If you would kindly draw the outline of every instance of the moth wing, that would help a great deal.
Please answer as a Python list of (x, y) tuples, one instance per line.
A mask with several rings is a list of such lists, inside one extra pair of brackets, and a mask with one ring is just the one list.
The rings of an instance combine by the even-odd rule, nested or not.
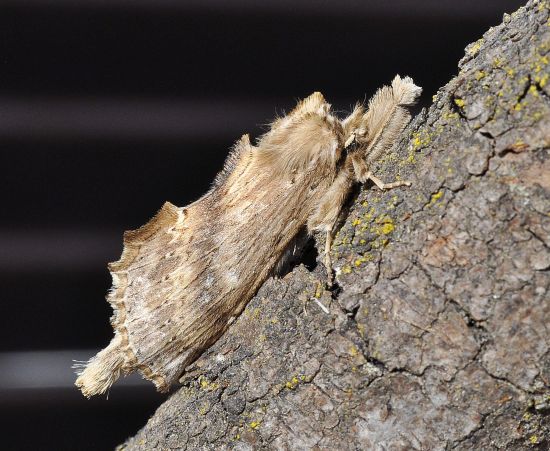
[[(110, 344), (86, 364), (76, 382), (86, 396), (105, 392), (121, 375), (138, 370), (160, 390), (166, 390), (194, 359), (226, 330), (232, 317), (238, 315), (268, 275), (306, 221), (312, 206), (299, 209), (286, 201), (290, 190), (298, 204), (311, 203), (312, 189), (318, 196), (330, 182), (340, 153), (340, 124), (329, 112), (330, 107), (318, 92), (303, 101), (287, 118), (283, 118), (253, 148), (247, 135), (238, 142), (210, 191), (195, 203), (182, 209), (167, 203), (149, 223), (137, 230), (125, 234), (123, 255), (120, 260), (110, 265), (114, 286), (108, 298), (114, 309), (112, 321), (115, 335)], [(264, 233), (258, 218), (271, 219), (270, 233)], [(312, 171), (317, 175), (310, 181)]]
[(223, 291), (223, 266), (216, 256), (220, 243), (212, 229), (216, 227), (216, 207), (220, 201), (221, 192), (231, 185), (230, 179), (238, 183), (240, 175), (251, 164), (253, 151), (248, 135), (243, 135), (235, 145), (211, 190), (203, 197), (186, 207), (178, 208), (167, 201), (153, 219), (137, 230), (125, 232), (123, 253), (120, 260), (109, 265), (114, 284), (107, 298), (114, 311), (111, 321), (115, 334), (109, 345), (86, 364), (77, 366), (80, 371), (76, 384), (86, 396), (103, 393), (122, 375), (138, 370), (160, 390), (166, 390), (181, 374), (187, 365), (218, 338), (227, 326), (227, 319), (244, 305), (241, 300), (235, 303), (223, 301), (227, 293)]
[[(185, 283), (185, 277), (192, 273), (185, 268), (190, 256), (190, 243), (194, 238), (189, 232), (190, 227), (186, 219), (193, 215), (193, 211), (198, 208), (197, 203), (185, 208), (178, 208), (167, 201), (158, 213), (146, 224), (137, 230), (124, 232), (124, 247), (121, 259), (108, 265), (114, 282), (107, 299), (115, 311), (111, 320), (115, 335), (110, 344), (89, 361), (77, 379), (76, 384), (86, 396), (103, 393), (123, 374), (138, 370), (156, 385), (159, 390), (165, 390), (169, 384), (164, 373), (156, 370), (156, 366), (164, 364), (155, 357), (161, 347), (172, 339), (170, 335), (174, 302), (181, 302), (181, 294), (173, 280), (174, 275), (179, 274), (177, 283)], [(186, 359), (186, 352), (170, 357), (174, 365)]]

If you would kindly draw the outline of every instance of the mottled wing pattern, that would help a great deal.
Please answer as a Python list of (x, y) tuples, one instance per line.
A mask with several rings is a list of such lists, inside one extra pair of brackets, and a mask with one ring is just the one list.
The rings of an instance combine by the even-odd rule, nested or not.
[(160, 390), (166, 390), (193, 360), (225, 331), (232, 318), (239, 314), (261, 284), (271, 273), (288, 246), (303, 227), (320, 198), (334, 178), (340, 145), (340, 123), (329, 114), (329, 107), (319, 93), (305, 100), (289, 115), (276, 121), (255, 147), (251, 145), (246, 134), (238, 141), (209, 192), (195, 203), (183, 208), (167, 203), (149, 223), (137, 230), (125, 234), (123, 255), (119, 261), (109, 265), (113, 278), (113, 288), (108, 298), (115, 312), (111, 321), (116, 334), (110, 344), (89, 362), (80, 374), (76, 383), (86, 396), (105, 392), (120, 375), (138, 370)]

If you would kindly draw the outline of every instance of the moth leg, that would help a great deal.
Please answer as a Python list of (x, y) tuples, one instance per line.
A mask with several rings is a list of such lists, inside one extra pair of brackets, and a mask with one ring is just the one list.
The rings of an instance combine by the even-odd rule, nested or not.
[(338, 175), (328, 190), (321, 199), (319, 205), (315, 211), (308, 219), (307, 227), (309, 232), (320, 231), (325, 232), (326, 236), (324, 252), (324, 261), (327, 273), (327, 283), (330, 288), (333, 283), (333, 277), (332, 262), (330, 252), (334, 234), (335, 223), (336, 224), (342, 207), (353, 184), (353, 179), (352, 168), (346, 166)]
[(351, 159), (356, 180), (361, 183), (365, 183), (367, 180), (371, 180), (380, 190), (390, 189), (401, 186), (411, 186), (411, 181), (398, 181), (387, 183), (384, 182), (373, 174), (369, 169), (366, 163), (360, 155), (355, 154), (351, 156)]
[(326, 232), (326, 237), (324, 253), (325, 255), (325, 266), (327, 273), (327, 283), (330, 288), (333, 285), (334, 277), (330, 252), (333, 240), (333, 229)]
[(411, 186), (412, 183), (409, 181), (397, 181), (386, 183), (385, 183), (377, 177), (375, 176), (370, 172), (368, 174), (368, 179), (375, 183), (376, 186), (381, 190), (391, 189), (396, 187), (403, 186)]

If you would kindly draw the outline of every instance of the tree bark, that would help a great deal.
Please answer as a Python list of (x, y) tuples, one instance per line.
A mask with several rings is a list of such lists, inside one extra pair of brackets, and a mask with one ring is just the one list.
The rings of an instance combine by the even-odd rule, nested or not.
[(412, 187), (381, 191), (372, 186), (362, 186), (351, 203), (332, 249), (339, 290), (326, 291), (323, 265), (308, 270), (301, 264), (282, 279), (269, 279), (227, 333), (190, 368), (182, 387), (173, 393), (138, 434), (119, 447), (123, 449), (306, 449), (329, 450), (548, 449), (550, 445), (550, 85), (550, 21), (548, 1), (532, 1), (467, 47), (458, 75), (435, 95), (432, 107), (415, 117), (400, 142), (374, 172), (385, 181), (411, 179)]

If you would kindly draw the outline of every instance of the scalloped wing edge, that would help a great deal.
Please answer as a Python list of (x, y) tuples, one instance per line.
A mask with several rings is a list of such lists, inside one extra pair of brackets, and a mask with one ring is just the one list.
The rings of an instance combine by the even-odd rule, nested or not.
[(127, 313), (124, 303), (124, 297), (127, 284), (127, 275), (126, 271), (134, 261), (139, 252), (141, 245), (162, 229), (169, 229), (185, 219), (185, 210), (177, 207), (169, 202), (166, 202), (154, 217), (140, 228), (125, 232), (123, 240), (124, 246), (120, 260), (108, 264), (113, 281), (113, 285), (107, 299), (114, 311), (111, 321), (115, 335), (108, 346), (87, 362), (83, 363), (78, 363), (73, 366), (77, 371), (78, 377), (75, 384), (82, 392), (88, 398), (94, 395), (105, 393), (119, 377), (137, 369), (142, 374), (144, 378), (151, 381), (160, 392), (168, 390), (168, 385), (162, 376), (153, 372), (147, 365), (138, 362), (135, 354), (130, 345), (127, 331), (124, 325)]

